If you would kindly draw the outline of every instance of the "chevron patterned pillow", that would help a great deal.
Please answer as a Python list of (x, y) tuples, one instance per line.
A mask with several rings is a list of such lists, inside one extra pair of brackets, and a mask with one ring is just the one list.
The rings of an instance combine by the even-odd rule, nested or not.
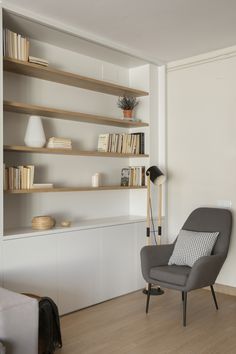
[(195, 262), (201, 257), (210, 255), (216, 241), (219, 232), (199, 232), (189, 231), (181, 229), (179, 234), (172, 254), (169, 260), (168, 265), (186, 265), (192, 267)]

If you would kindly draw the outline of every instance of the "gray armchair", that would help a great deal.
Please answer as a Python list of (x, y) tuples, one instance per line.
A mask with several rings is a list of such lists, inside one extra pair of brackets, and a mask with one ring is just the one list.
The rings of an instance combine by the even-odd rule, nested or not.
[(163, 287), (178, 290), (182, 292), (183, 311), (183, 325), (186, 326), (187, 293), (192, 290), (210, 286), (216, 309), (218, 309), (218, 306), (213, 286), (221, 268), (226, 258), (228, 251), (232, 227), (232, 214), (229, 210), (216, 208), (198, 208), (192, 212), (184, 224), (182, 229), (201, 232), (220, 232), (211, 255), (202, 257), (195, 262), (193, 267), (172, 265), (168, 265), (169, 259), (173, 251), (175, 243), (166, 245), (154, 246), (146, 246), (141, 249), (141, 261), (142, 273), (144, 278), (148, 284), (146, 307), (146, 313), (148, 313), (151, 288), (152, 284), (159, 285)]

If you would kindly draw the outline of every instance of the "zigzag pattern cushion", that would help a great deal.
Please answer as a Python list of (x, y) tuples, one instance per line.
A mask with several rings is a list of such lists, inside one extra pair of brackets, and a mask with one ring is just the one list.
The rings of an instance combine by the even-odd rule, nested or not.
[(195, 262), (201, 257), (205, 256), (209, 256), (211, 253), (217, 238), (219, 232), (197, 232), (184, 230), (182, 229), (179, 234), (172, 254), (169, 260), (168, 265), (185, 265), (192, 267)]

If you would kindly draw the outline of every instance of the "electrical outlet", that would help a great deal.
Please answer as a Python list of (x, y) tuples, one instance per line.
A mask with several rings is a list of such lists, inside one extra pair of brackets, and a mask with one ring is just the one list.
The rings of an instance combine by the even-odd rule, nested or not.
[(218, 200), (217, 202), (217, 206), (223, 208), (231, 209), (232, 207), (232, 201), (228, 200)]

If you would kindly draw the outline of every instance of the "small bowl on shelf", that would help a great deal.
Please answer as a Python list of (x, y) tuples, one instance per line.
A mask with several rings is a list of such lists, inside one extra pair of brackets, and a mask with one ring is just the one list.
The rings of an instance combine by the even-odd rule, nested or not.
[(71, 225), (71, 221), (69, 220), (63, 220), (63, 222), (62, 220), (60, 224), (61, 226), (62, 227), (70, 227)]

